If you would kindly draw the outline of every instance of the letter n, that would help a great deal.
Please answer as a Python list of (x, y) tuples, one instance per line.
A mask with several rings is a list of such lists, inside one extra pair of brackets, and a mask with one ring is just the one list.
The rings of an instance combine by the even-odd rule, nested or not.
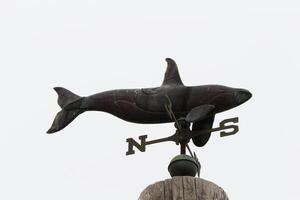
[(139, 151), (144, 152), (145, 152), (146, 145), (146, 141), (147, 135), (141, 135), (143, 136), (139, 136), (139, 138), (141, 142), (141, 144), (140, 144), (133, 139), (134, 138), (129, 138), (126, 140), (128, 144), (128, 152), (127, 150), (126, 155), (131, 155), (135, 153), (134, 149), (133, 151), (133, 146), (135, 146)]

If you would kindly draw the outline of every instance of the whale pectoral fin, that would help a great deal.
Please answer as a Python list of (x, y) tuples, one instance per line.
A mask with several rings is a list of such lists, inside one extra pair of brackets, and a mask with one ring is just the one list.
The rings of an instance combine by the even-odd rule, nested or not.
[(165, 73), (164, 80), (162, 85), (183, 85), (183, 84), (180, 77), (177, 65), (176, 65), (175, 61), (170, 58), (166, 58), (167, 65), (168, 63), (167, 69)]
[[(195, 131), (202, 131), (211, 129), (213, 125), (214, 120), (214, 116), (213, 116), (202, 120), (195, 123), (193, 123), (192, 130)], [(201, 147), (205, 145), (208, 141), (210, 137), (211, 133), (207, 133), (209, 134), (205, 134), (195, 137), (192, 138), (193, 142), (196, 146)]]
[(200, 121), (208, 117), (214, 109), (216, 107), (213, 105), (209, 105), (210, 104), (206, 105), (202, 105), (194, 108), (188, 113), (186, 117), (186, 121), (195, 123), (196, 122)]

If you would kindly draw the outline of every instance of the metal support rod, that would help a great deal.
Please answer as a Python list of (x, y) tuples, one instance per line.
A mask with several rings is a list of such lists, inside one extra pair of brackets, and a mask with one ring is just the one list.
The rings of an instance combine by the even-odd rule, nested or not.
[(188, 144), (186, 144), (186, 146), (192, 158), (193, 157), (194, 157), (192, 152)]
[(180, 149), (182, 150), (179, 152), (183, 155), (187, 154), (186, 153), (186, 143), (180, 143)]

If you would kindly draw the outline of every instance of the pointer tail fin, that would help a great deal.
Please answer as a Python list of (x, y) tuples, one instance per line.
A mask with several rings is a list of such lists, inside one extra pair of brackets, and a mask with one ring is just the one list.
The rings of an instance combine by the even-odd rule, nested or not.
[(48, 134), (53, 133), (58, 131), (64, 128), (69, 124), (79, 115), (84, 112), (84, 109), (81, 109), (80, 106), (84, 97), (81, 97), (75, 94), (64, 88), (60, 87), (57, 87), (53, 89), (57, 92), (58, 96), (58, 103), (62, 109), (60, 112), (58, 112), (50, 128), (47, 132)]

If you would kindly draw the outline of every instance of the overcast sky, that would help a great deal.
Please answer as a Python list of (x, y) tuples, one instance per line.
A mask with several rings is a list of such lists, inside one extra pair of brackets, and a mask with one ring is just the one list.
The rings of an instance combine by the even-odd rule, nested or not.
[(249, 1), (233, 0), (196, 1), (154, 0), (145, 2), (140, 0), (114, 1), (85, 0), (81, 1), (59, 0), (1, 0), (0, 5), (0, 75), (1, 103), (0, 166), (0, 199), (11, 200), (67, 200), (136, 199), (146, 186), (169, 177), (167, 167), (171, 158), (178, 153), (178, 147), (171, 143), (159, 144), (147, 148), (146, 152), (127, 157), (125, 155), (127, 148), (126, 138), (147, 134), (150, 140), (171, 135), (174, 131), (173, 124), (149, 125), (140, 125), (126, 122), (106, 113), (96, 112), (87, 112), (81, 115), (65, 129), (53, 135), (45, 134), (59, 109), (54, 86), (62, 86), (81, 96), (86, 96), (110, 89), (155, 87), (161, 85), (166, 67), (165, 57), (176, 59), (183, 82), (187, 85), (218, 84), (249, 89), (254, 94), (250, 101), (234, 109), (217, 115), (214, 124), (214, 128), (224, 119), (239, 116), (240, 131), (234, 136), (221, 138), (215, 133), (204, 148), (191, 147), (197, 153), (202, 165), (201, 176), (222, 186), (232, 200), (271, 199), (299, 199), (300, 162), (299, 158), (300, 146), (299, 125), (300, 43), (300, 2), (295, 0), (253, 0)]

